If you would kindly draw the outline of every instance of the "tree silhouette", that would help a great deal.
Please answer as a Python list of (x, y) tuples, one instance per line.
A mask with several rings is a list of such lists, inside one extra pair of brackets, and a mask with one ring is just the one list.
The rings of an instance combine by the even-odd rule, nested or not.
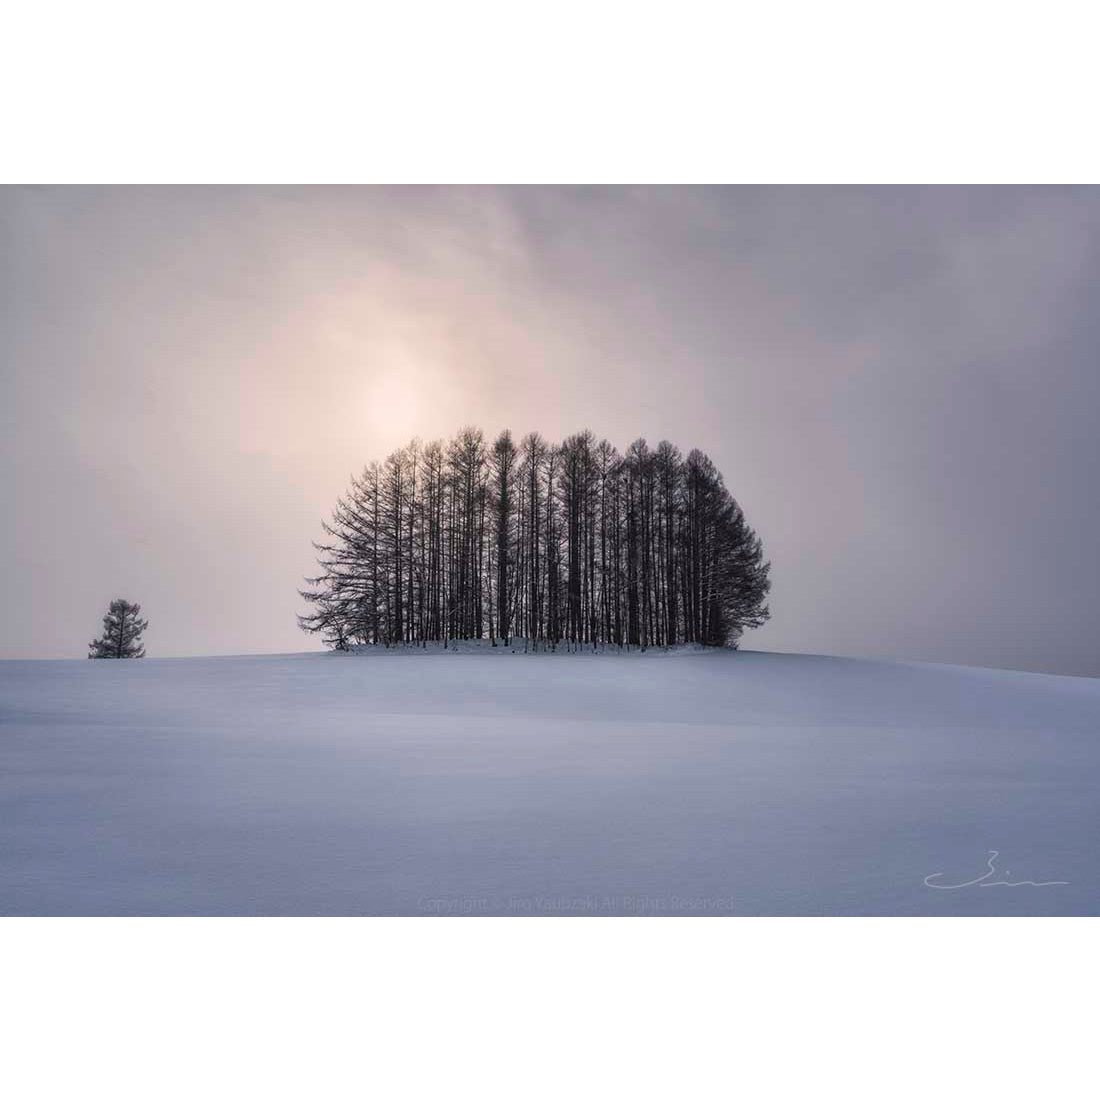
[(139, 618), (140, 606), (119, 598), (111, 601), (108, 612), (103, 619), (103, 635), (90, 643), (88, 657), (99, 659), (141, 658), (145, 656), (144, 646), (139, 638), (148, 625), (147, 621)]
[(517, 447), (507, 430), (489, 447), (481, 430), (467, 426), (451, 442), (414, 443), (367, 467), (338, 502), (318, 549), (320, 572), (302, 594), (310, 607), (299, 623), (338, 649), (357, 643), (400, 645), (485, 637), (511, 645), (513, 632), (523, 636), (525, 648), (600, 646), (736, 645), (742, 633), (767, 621), (770, 572), (759, 540), (710, 458), (695, 449), (686, 457), (667, 440), (652, 449), (640, 438), (621, 455), (611, 443), (583, 430), (554, 447), (532, 432)]

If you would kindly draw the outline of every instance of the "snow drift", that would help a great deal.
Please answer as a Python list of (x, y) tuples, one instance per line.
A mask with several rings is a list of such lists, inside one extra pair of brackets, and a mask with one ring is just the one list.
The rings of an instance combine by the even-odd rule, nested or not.
[(393, 651), (175, 660), (0, 662), (0, 912), (7, 914), (457, 914), (477, 915), (1096, 914), (1100, 909), (1095, 850), (1100, 831), (1100, 681), (948, 666), (731, 651), (530, 654), (468, 646), (457, 652)]

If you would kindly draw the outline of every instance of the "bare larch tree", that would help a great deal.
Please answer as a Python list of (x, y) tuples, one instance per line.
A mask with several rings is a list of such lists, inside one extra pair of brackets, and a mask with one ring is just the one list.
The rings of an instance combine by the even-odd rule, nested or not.
[(527, 648), (601, 646), (662, 647), (683, 643), (735, 646), (744, 631), (767, 621), (770, 572), (759, 541), (710, 458), (694, 449), (686, 457), (667, 440), (652, 449), (640, 438), (621, 455), (611, 443), (583, 430), (554, 447), (532, 432), (517, 446), (507, 430), (488, 446), (482, 431), (468, 426), (449, 442), (413, 443), (355, 476), (324, 529), (326, 540), (318, 544), (320, 572), (302, 594), (310, 606), (299, 622), (337, 649), (357, 643), (402, 645), (487, 637), (509, 646), (518, 634)]

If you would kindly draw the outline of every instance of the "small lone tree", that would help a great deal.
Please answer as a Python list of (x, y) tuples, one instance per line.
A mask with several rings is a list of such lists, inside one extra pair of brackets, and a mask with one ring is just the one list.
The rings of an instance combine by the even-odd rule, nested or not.
[(103, 617), (103, 636), (90, 643), (88, 657), (99, 659), (141, 658), (146, 655), (140, 636), (149, 623), (139, 617), (140, 605), (130, 603), (124, 599), (116, 599), (111, 602), (108, 613)]

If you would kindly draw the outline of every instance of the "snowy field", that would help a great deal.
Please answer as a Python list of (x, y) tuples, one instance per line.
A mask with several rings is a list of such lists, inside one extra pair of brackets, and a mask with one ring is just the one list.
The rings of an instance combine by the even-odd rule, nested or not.
[(526, 655), (501, 651), (397, 652), (128, 661), (0, 661), (0, 912), (7, 914), (500, 914), (505, 915), (1100, 914), (1100, 681), (956, 667), (743, 652)]

